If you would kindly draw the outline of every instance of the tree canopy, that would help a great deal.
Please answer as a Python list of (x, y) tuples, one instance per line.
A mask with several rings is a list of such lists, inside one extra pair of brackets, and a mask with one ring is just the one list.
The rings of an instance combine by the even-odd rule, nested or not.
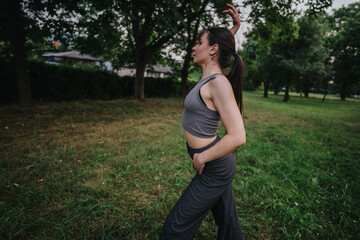
[[(324, 14), (324, 9), (331, 5), (331, 1), (309, 1), (305, 4), (309, 7), (305, 12), (304, 16), (295, 18), (300, 14), (292, 7), (297, 1), (255, 1), (249, 0), (244, 3), (253, 7), (250, 16), (250, 21), (256, 25), (247, 35), (248, 40), (244, 47), (244, 54), (247, 65), (246, 80), (250, 83), (244, 84), (253, 90), (263, 82), (264, 88), (264, 97), (268, 96), (268, 90), (273, 89), (275, 93), (285, 88), (284, 102), (289, 99), (288, 92), (290, 88), (303, 94), (307, 97), (310, 90), (327, 93), (328, 89), (341, 95), (341, 99), (359, 92), (359, 21), (359, 3), (355, 3), (337, 10), (331, 15)], [(329, 82), (334, 83), (329, 89)]]
[(335, 74), (334, 75), (334, 87), (340, 94), (342, 100), (351, 95), (349, 94), (359, 93), (360, 89), (360, 11), (360, 2), (349, 4), (349, 7), (343, 7), (334, 11), (334, 13), (326, 18), (330, 26), (331, 30), (327, 39), (331, 51), (330, 56), (332, 57)]
[[(111, 61), (114, 67), (127, 66), (136, 67), (135, 98), (144, 99), (144, 74), (147, 64), (164, 59), (164, 51), (169, 50), (170, 45), (185, 53), (181, 73), (183, 95), (191, 63), (191, 49), (194, 44), (200, 28), (225, 21), (220, 12), (227, 7), (224, 0), (181, 1), (161, 0), (146, 1), (140, 0), (73, 1), (35, 0), (0, 1), (0, 52), (13, 58), (16, 68), (20, 102), (25, 104), (31, 102), (31, 91), (26, 63), (26, 57), (35, 54), (37, 46), (49, 44), (43, 39), (60, 40), (64, 46), (71, 46), (79, 50)], [(290, 90), (299, 92), (307, 97), (310, 91), (339, 93), (342, 99), (360, 93), (359, 73), (360, 3), (354, 3), (336, 10), (330, 16), (323, 12), (332, 4), (332, 0), (288, 0), (284, 1), (254, 0), (245, 0), (243, 5), (252, 7), (248, 21), (255, 27), (246, 34), (247, 39), (242, 55), (246, 63), (245, 82), (245, 89), (254, 89), (263, 84), (265, 98), (271, 89), (276, 93), (285, 89), (285, 101), (289, 100), (288, 94)], [(302, 15), (296, 7), (300, 3), (305, 3), (307, 9)]]

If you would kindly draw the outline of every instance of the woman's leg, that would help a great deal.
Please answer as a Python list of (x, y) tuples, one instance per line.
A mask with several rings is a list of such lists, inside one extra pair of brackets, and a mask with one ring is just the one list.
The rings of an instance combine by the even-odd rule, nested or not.
[(160, 239), (172, 240), (179, 239), (189, 240), (194, 238), (203, 220), (206, 216), (209, 210), (211, 209), (221, 196), (224, 190), (224, 186), (210, 186), (206, 175), (202, 175), (196, 174), (196, 175), (181, 196), (171, 211), (166, 220), (163, 227)]
[(218, 231), (218, 235), (217, 239), (220, 240), (242, 240), (243, 238), (242, 230), (236, 209), (232, 191), (232, 186), (231, 182), (224, 191), (222, 195), (215, 204), (211, 210), (214, 216), (216, 223), (219, 227)]
[[(222, 209), (221, 205), (231, 203), (229, 200), (229, 189), (232, 198), (231, 183), (236, 171), (235, 160), (231, 153), (228, 155), (212, 161), (206, 164), (202, 175), (196, 174), (171, 211), (166, 220), (163, 227), (160, 239), (172, 240), (175, 239), (193, 239), (195, 236), (197, 231), (208, 212), (212, 208), (217, 204), (219, 205), (213, 209), (217, 212), (228, 208), (226, 206)], [(219, 141), (220, 137), (218, 137), (214, 142), (203, 148), (199, 149), (193, 149), (189, 146), (187, 146), (189, 154), (192, 160), (194, 153), (199, 153), (209, 148)], [(224, 229), (223, 224), (221, 224), (221, 229)], [(234, 203), (233, 203), (235, 214), (236, 212)], [(221, 218), (221, 214), (219, 213), (219, 219)], [(227, 217), (227, 214), (222, 217), (223, 218)], [(221, 197), (223, 200), (218, 201)], [(238, 219), (236, 214), (236, 219)], [(218, 220), (217, 222), (222, 222)]]

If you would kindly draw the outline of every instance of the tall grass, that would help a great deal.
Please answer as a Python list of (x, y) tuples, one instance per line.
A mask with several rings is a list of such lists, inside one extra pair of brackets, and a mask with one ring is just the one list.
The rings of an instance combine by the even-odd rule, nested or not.
[[(3, 106), (0, 110), (0, 180), (1, 184), (0, 203), (1, 239), (157, 239), (167, 215), (194, 174), (190, 159), (187, 153), (181, 125), (181, 118), (183, 103), (181, 99), (148, 99), (143, 102), (127, 99), (107, 101), (78, 101), (58, 103), (42, 103), (30, 108), (24, 108), (13, 105)], [(359, 233), (360, 209), (359, 199), (360, 153), (360, 102), (328, 100), (324, 104), (320, 99), (291, 97), (290, 102), (284, 103), (281, 96), (271, 95), (269, 99), (262, 98), (261, 93), (245, 92), (245, 120), (248, 142), (237, 151), (237, 174), (233, 182), (235, 199), (246, 239), (356, 239)], [(216, 226), (210, 213), (201, 226), (196, 239), (216, 239)], [(224, 128), (220, 127), (219, 135), (224, 135)]]

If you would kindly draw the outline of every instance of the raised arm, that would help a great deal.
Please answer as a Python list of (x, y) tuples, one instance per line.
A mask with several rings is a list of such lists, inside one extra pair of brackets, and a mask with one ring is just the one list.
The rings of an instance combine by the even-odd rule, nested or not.
[(230, 30), (233, 34), (234, 36), (240, 27), (241, 23), (238, 11), (235, 8), (235, 7), (230, 4), (228, 4), (226, 5), (230, 8), (228, 10), (224, 10), (223, 13), (228, 14), (232, 17), (233, 21), (233, 26)]

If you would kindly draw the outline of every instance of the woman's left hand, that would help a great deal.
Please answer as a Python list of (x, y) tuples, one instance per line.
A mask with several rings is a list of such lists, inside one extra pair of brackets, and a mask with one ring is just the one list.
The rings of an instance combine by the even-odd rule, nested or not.
[(228, 10), (224, 10), (223, 13), (228, 14), (232, 17), (233, 21), (233, 26), (230, 30), (233, 34), (234, 36), (240, 27), (241, 23), (238, 11), (235, 8), (235, 7), (230, 4), (228, 4), (226, 5), (230, 8)]
[(192, 162), (194, 167), (199, 174), (200, 175), (202, 174), (205, 164), (206, 163), (201, 162), (199, 159), (199, 154), (197, 153), (195, 153), (193, 157), (193, 158)]

